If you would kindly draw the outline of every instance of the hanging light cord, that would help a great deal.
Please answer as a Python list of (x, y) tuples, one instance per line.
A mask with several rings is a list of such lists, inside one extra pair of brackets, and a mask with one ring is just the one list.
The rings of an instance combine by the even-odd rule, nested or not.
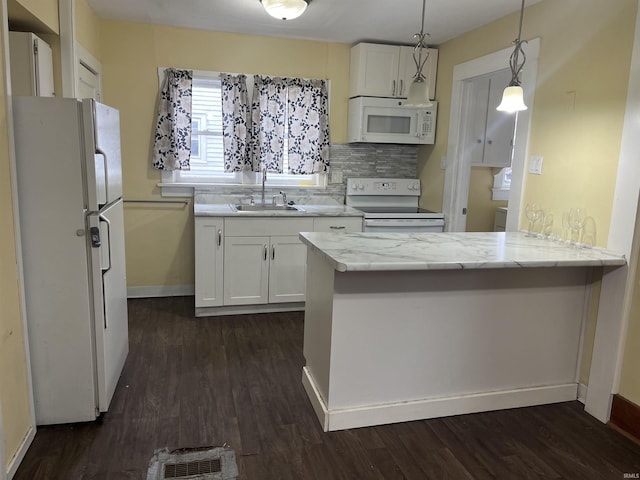
[(416, 74), (412, 77), (415, 79), (425, 79), (424, 75), (422, 74), (422, 70), (427, 61), (429, 56), (428, 50), (424, 59), (422, 59), (423, 48), (427, 48), (424, 41), (427, 36), (430, 36), (430, 34), (424, 32), (425, 15), (426, 7), (426, 0), (423, 0), (421, 29), (420, 33), (416, 33), (414, 37), (417, 41), (415, 48), (414, 46), (413, 58), (416, 65)]
[[(512, 77), (509, 86), (520, 86), (521, 84), (519, 79), (526, 60), (526, 55), (522, 48), (522, 44), (527, 42), (521, 41), (521, 37), (525, 4), (525, 0), (522, 0), (518, 36), (516, 40), (514, 40), (515, 48), (510, 57), (509, 61)], [(519, 64), (520, 56), (522, 57), (522, 62)]]

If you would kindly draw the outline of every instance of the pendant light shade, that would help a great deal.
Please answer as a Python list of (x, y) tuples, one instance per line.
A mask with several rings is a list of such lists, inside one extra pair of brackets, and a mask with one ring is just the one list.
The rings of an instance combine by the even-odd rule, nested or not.
[(513, 113), (527, 109), (524, 100), (523, 90), (520, 81), (520, 76), (526, 60), (526, 56), (522, 48), (522, 44), (527, 42), (521, 42), (521, 36), (525, 4), (525, 0), (522, 0), (520, 16), (518, 37), (514, 42), (515, 47), (510, 57), (509, 62), (512, 78), (509, 84), (504, 91), (502, 101), (496, 110), (504, 112)]
[(423, 0), (422, 13), (422, 21), (420, 33), (416, 33), (414, 37), (417, 41), (413, 53), (413, 57), (417, 70), (410, 85), (407, 99), (403, 106), (418, 107), (431, 107), (433, 104), (430, 99), (429, 85), (422, 73), (423, 68), (428, 58), (429, 54), (425, 42), (425, 38), (430, 35), (424, 32), (424, 28), (426, 0)]
[(523, 90), (521, 86), (507, 86), (504, 91), (502, 100), (500, 104), (497, 108), (498, 111), (513, 113), (520, 111), (527, 110), (527, 107), (524, 102)]
[(303, 14), (307, 7), (309, 0), (260, 0), (267, 13), (272, 17), (283, 20), (289, 20), (297, 18)]
[(433, 103), (430, 98), (429, 86), (424, 77), (419, 77), (414, 79), (410, 86), (407, 99), (404, 104), (405, 106), (420, 107), (432, 107)]

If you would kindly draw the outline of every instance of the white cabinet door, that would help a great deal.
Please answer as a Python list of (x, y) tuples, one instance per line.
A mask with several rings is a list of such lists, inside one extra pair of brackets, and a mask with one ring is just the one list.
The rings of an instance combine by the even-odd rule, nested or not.
[(54, 96), (53, 66), (52, 51), (49, 45), (33, 33), (27, 32), (9, 32), (10, 59), (12, 91), (13, 96)]
[[(417, 70), (416, 64), (413, 56), (414, 46), (400, 46), (399, 68), (398, 81), (398, 91), (396, 96), (404, 98), (408, 96), (409, 89)], [(428, 54), (428, 56), (422, 71), (429, 85), (429, 95), (431, 100), (435, 100), (436, 79), (438, 55), (438, 50), (433, 48), (423, 49), (423, 57)]]
[(224, 305), (242, 305), (267, 303), (268, 299), (269, 264), (269, 237), (226, 237), (224, 249)]
[(300, 241), (298, 236), (271, 236), (269, 278), (269, 303), (296, 302), (305, 301), (306, 267), (307, 247)]
[(507, 167), (511, 166), (513, 143), (515, 129), (516, 115), (512, 113), (502, 112), (496, 110), (502, 99), (502, 95), (505, 88), (511, 80), (511, 74), (507, 69), (492, 76), (490, 85), (488, 101), (487, 120), (486, 139), (484, 157), (483, 161), (485, 165), (497, 167)]
[(465, 153), (470, 159), (472, 165), (491, 167), (509, 167), (511, 162), (516, 115), (503, 112), (499, 112), (495, 109), (500, 103), (503, 91), (511, 79), (510, 73), (508, 69), (484, 76), (475, 78), (467, 82), (465, 92), (467, 120), (466, 146)]
[[(363, 96), (407, 98), (409, 87), (417, 70), (413, 56), (414, 46), (403, 46), (365, 43), (361, 43), (352, 47), (350, 63), (350, 97)], [(430, 48), (428, 58), (423, 69), (423, 74), (429, 83), (430, 97), (433, 101), (435, 96), (438, 50)]]
[(222, 218), (198, 217), (195, 221), (195, 308), (219, 306), (223, 304), (223, 247), (224, 231)]
[(468, 81), (466, 86), (465, 97), (468, 106), (467, 115), (468, 126), (466, 139), (466, 153), (472, 165), (482, 165), (484, 156), (486, 126), (490, 79), (487, 77), (479, 77)]
[(361, 43), (351, 48), (350, 89), (350, 97), (361, 96), (395, 97), (399, 88), (398, 81), (398, 73), (400, 57), (400, 51), (399, 46)]
[(363, 228), (363, 221), (362, 217), (318, 217), (314, 219), (314, 232), (362, 232)]
[(48, 44), (38, 37), (34, 35), (35, 62), (36, 95), (50, 97), (55, 95), (54, 90), (53, 61), (52, 50)]

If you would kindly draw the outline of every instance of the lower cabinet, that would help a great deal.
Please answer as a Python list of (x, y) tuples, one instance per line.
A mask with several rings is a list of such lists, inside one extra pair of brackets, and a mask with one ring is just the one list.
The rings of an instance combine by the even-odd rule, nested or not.
[(271, 238), (270, 250), (269, 283), (269, 303), (296, 302), (301, 302), (305, 301), (306, 267), (306, 259), (307, 249), (297, 236), (278, 236)]
[(214, 307), (223, 305), (223, 233), (224, 225), (223, 218), (213, 217), (195, 217), (195, 299), (196, 307)]
[(224, 253), (224, 305), (236, 305), (259, 304), (267, 303), (269, 287), (269, 266), (268, 259), (269, 237), (226, 237)]
[[(240, 218), (236, 217), (195, 217), (195, 300), (196, 311), (210, 307), (226, 307), (237, 308), (243, 306), (305, 302), (306, 266), (307, 248), (299, 238), (299, 232), (319, 231), (336, 232), (362, 231), (362, 217), (299, 217), (295, 218), (267, 217)], [(208, 314), (224, 310), (213, 308)]]

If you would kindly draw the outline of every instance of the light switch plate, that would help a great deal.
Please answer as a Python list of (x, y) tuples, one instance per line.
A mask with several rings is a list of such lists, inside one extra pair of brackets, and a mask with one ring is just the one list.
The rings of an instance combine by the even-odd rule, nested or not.
[(440, 167), (442, 170), (446, 170), (447, 166), (447, 158), (446, 156), (442, 156), (441, 158)]
[(529, 169), (529, 173), (532, 174), (541, 175), (542, 173), (543, 156), (531, 156), (530, 159)]

